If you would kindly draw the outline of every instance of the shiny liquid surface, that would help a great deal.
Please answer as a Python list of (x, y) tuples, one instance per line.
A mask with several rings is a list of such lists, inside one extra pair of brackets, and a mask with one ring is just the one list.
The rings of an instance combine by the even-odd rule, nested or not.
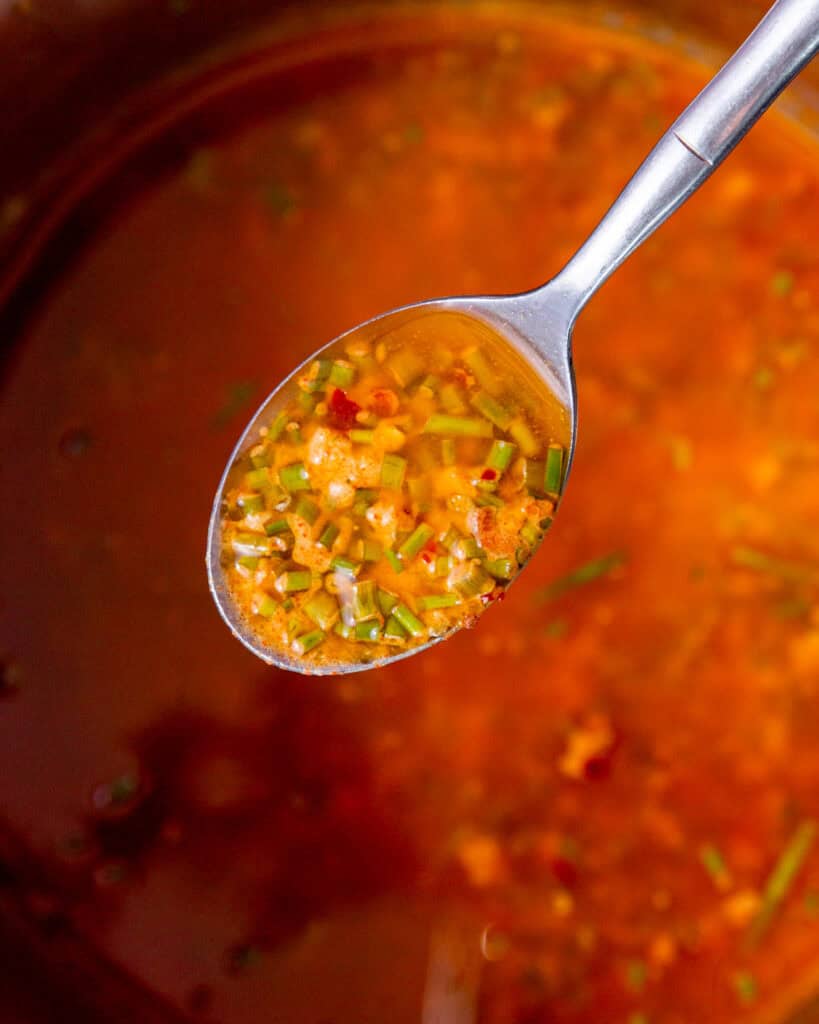
[(2, 528), (0, 811), (45, 865), (46, 888), (78, 933), (174, 1006), (229, 1024), (274, 1019), (300, 1024), (464, 1019), (489, 1023), (779, 1020), (819, 982), (819, 851), (811, 845), (763, 934), (754, 938), (767, 880), (787, 845), (819, 816), (817, 548), (819, 269), (807, 224), (817, 217), (819, 165), (815, 148), (772, 114), (693, 201), (606, 286), (578, 323), (575, 340), (581, 422), (576, 462), (561, 514), (533, 565), (479, 629), (387, 671), (339, 681), (291, 676), (264, 668), (225, 631), (208, 596), (201, 555), (214, 478), (253, 402), (321, 342), (378, 311), (440, 293), (520, 291), (545, 279), (584, 237), (658, 133), (706, 78), (653, 46), (551, 21), (477, 20), (462, 16), (459, 43), (414, 43), (370, 26), (360, 54), (293, 71), (272, 116), (175, 136), (176, 164), (144, 177), (43, 300), (8, 365), (0, 401)]

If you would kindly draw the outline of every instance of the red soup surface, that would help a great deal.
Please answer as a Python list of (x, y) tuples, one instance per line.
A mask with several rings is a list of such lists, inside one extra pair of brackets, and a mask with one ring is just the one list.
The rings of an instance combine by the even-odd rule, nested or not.
[(214, 485), (242, 425), (269, 388), (317, 346), (379, 310), (443, 293), (523, 291), (552, 274), (591, 228), (660, 131), (701, 86), (708, 72), (654, 44), (556, 19), (457, 12), (390, 19), (324, 39), (316, 59), (260, 75), (139, 153), (104, 206), (88, 200), (84, 236), (20, 329), (0, 394), (2, 558), (0, 562), (0, 813), (39, 870), (31, 908), (59, 908), (62, 926), (169, 1004), (223, 1024), (399, 1024), (413, 1022), (640, 1024), (782, 1020), (819, 984), (819, 678), (819, 255), (819, 149), (779, 114), (771, 114), (696, 198), (631, 260), (583, 314), (575, 335), (581, 425), (574, 469), (554, 528), (518, 583), (477, 627), (393, 668), (342, 679), (297, 677), (266, 668), (229, 636), (209, 598), (202, 560)]

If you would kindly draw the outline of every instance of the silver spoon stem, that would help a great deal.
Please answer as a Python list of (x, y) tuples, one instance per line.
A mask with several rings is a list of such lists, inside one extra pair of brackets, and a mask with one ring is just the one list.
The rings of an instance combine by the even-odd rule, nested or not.
[(584, 244), (548, 286), (550, 306), (558, 293), (563, 297), (565, 318), (570, 325), (588, 300), (617, 267), (704, 182), (776, 98), (819, 49), (819, 0), (777, 0), (748, 38), (664, 134)]

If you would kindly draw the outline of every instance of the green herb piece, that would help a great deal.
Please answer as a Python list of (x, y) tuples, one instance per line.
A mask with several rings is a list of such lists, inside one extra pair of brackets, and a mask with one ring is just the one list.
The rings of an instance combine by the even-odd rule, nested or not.
[(487, 592), (494, 586), (493, 581), (486, 571), (477, 562), (473, 562), (465, 573), (453, 583), (454, 588), (465, 597), (474, 597)]
[(232, 383), (229, 387), (223, 403), (212, 419), (212, 426), (217, 429), (225, 426), (240, 412), (249, 404), (258, 387), (258, 382), (250, 380), (243, 380)]
[(330, 567), (334, 572), (339, 572), (351, 578), (356, 577), (361, 569), (361, 565), (358, 563), (341, 555), (337, 555), (331, 560)]
[(308, 473), (303, 463), (299, 462), (279, 468), (279, 479), (283, 487), (291, 493), (303, 490), (309, 490), (311, 486)]
[(514, 561), (509, 558), (500, 558), (492, 560), (487, 560), (484, 564), (485, 569), (495, 578), (501, 580), (506, 581), (510, 580), (514, 576), (516, 567)]
[(367, 510), (377, 499), (377, 491), (370, 489), (364, 489), (360, 488), (355, 491), (355, 495), (352, 510), (355, 515), (364, 516)]
[(330, 376), (332, 365), (331, 361), (327, 359), (314, 360), (311, 365), (306, 380), (301, 381), (301, 386), (308, 394), (313, 394), (324, 389)]
[(471, 405), (494, 425), (504, 431), (508, 430), (513, 419), (513, 415), (495, 400), (491, 395), (484, 391), (480, 391), (470, 399)]
[(293, 610), (295, 606), (295, 603), (293, 599), (288, 597), (283, 600), (281, 606), (285, 612), (289, 612)]
[(295, 652), (300, 655), (304, 655), (322, 643), (325, 639), (325, 633), (320, 630), (315, 630), (304, 634), (293, 640), (292, 645)]
[(540, 449), (540, 445), (535, 435), (526, 421), (522, 418), (518, 417), (509, 424), (508, 431), (509, 433), (517, 443), (524, 457), (529, 458), (535, 458), (538, 454)]
[(699, 854), (701, 863), (717, 889), (724, 892), (732, 886), (732, 880), (723, 857), (718, 848), (713, 843), (705, 843), (700, 847)]
[(406, 459), (393, 453), (386, 453), (383, 458), (381, 469), (380, 481), (382, 486), (388, 489), (395, 490), (400, 490), (403, 484), (407, 465)]
[(734, 973), (732, 981), (735, 991), (740, 1002), (744, 1005), (748, 1005), (754, 1002), (756, 998), (758, 989), (756, 980), (753, 974), (747, 970), (741, 970)]
[(237, 564), (248, 571), (253, 572), (257, 570), (260, 562), (260, 558), (256, 556), (242, 556), (237, 559)]
[(420, 523), (400, 546), (398, 552), (402, 560), (409, 561), (417, 555), (434, 535), (434, 529), (425, 523)]
[(267, 439), (274, 443), (279, 440), (281, 436), (284, 432), (290, 417), (283, 411), (276, 416), (268, 430)]
[(233, 537), (232, 544), (234, 550), (238, 555), (263, 556), (267, 556), (272, 554), (272, 548), (270, 540), (266, 537), (259, 534), (247, 532), (238, 533)]
[(545, 462), (541, 460), (526, 459), (524, 465), (524, 482), (527, 489), (530, 494), (535, 497), (543, 497), (545, 494)]
[(413, 612), (404, 604), (399, 602), (394, 608), (392, 612), (392, 617), (406, 630), (408, 634), (415, 638), (422, 637), (425, 633), (425, 628), (423, 622), (415, 616)]
[(451, 559), (447, 556), (438, 556), (435, 560), (435, 575), (438, 577), (444, 577), (449, 574), (451, 567)]
[(384, 551), (384, 556), (390, 565), (394, 573), (399, 574), (403, 571), (403, 565), (399, 556), (395, 552), (390, 549)]
[(390, 371), (397, 382), (402, 388), (407, 389), (424, 373), (424, 363), (420, 356), (409, 348), (394, 353), (385, 361), (386, 368)]
[(617, 568), (625, 563), (626, 557), (622, 551), (613, 553), (591, 561), (575, 569), (541, 589), (537, 594), (538, 599), (542, 601), (552, 600), (574, 589), (604, 577)]
[(772, 557), (756, 550), (743, 546), (736, 546), (731, 553), (731, 558), (734, 564), (741, 567), (750, 569), (786, 580), (796, 582), (816, 579), (819, 574), (816, 568), (809, 566)]
[(360, 543), (360, 557), (362, 562), (375, 562), (379, 561), (383, 554), (383, 549), (381, 544), (377, 541), (370, 539), (362, 539)]
[(295, 515), (307, 522), (311, 526), (315, 524), (319, 517), (320, 513), (319, 506), (309, 498), (302, 496), (297, 502), (293, 510)]
[(378, 642), (380, 638), (380, 623), (376, 620), (357, 622), (354, 628), (354, 636), (356, 641), (373, 643)]
[(286, 518), (280, 518), (266, 523), (264, 528), (267, 536), (273, 536), (284, 533), (289, 531), (289, 525)]
[(394, 642), (406, 640), (408, 633), (397, 619), (391, 614), (386, 621), (384, 632), (384, 637), (385, 641), (392, 641)]
[(246, 473), (244, 477), (244, 484), (248, 489), (256, 491), (266, 491), (273, 486), (270, 476), (266, 468), (256, 468)]
[[(271, 457), (269, 449), (268, 449), (250, 456), (251, 464), (256, 472), (271, 465)], [(263, 487), (269, 480), (268, 474), (264, 473), (262, 482), (257, 486)], [(248, 472), (246, 479), (250, 477), (252, 473)], [(249, 485), (250, 486), (256, 486), (258, 485)]]
[(339, 609), (337, 601), (328, 593), (322, 590), (317, 592), (304, 604), (303, 609), (306, 615), (322, 630), (326, 632), (330, 630), (339, 619)]
[(461, 537), (461, 535), (457, 529), (451, 524), (444, 535), (441, 539), (441, 543), (446, 549), (451, 551), (453, 546)]
[(507, 470), (518, 447), (514, 443), (501, 440), (494, 440), (486, 459), (486, 467), (496, 470), (500, 475)]
[(258, 514), (264, 511), (265, 505), (264, 497), (261, 494), (255, 493), (250, 495), (244, 494), (240, 494), (237, 498), (237, 505), (241, 508), (244, 515), (251, 515)]
[(480, 556), (481, 550), (477, 541), (471, 536), (465, 537), (457, 536), (450, 546), (450, 551), (453, 557), (459, 560), (466, 560), (476, 558)]
[(457, 594), (435, 594), (419, 596), (416, 600), (416, 604), (419, 611), (425, 611), (449, 608), (457, 605), (461, 602)]
[(301, 410), (307, 415), (311, 414), (315, 409), (317, 402), (316, 396), (300, 390), (298, 397), (298, 403)]
[(346, 640), (352, 639), (353, 635), (353, 627), (340, 621), (334, 626), (334, 632), (341, 637)]
[(563, 469), (564, 451), (562, 447), (558, 445), (550, 445), (547, 452), (545, 471), (545, 492), (551, 497), (557, 497), (561, 491)]
[(450, 438), (444, 438), (441, 442), (441, 461), (444, 466), (453, 466), (456, 462), (456, 450), (455, 441)]
[(780, 269), (775, 272), (771, 279), (770, 284), (771, 290), (774, 295), (778, 297), (785, 297), (792, 291), (794, 283), (794, 276), (791, 271), (784, 269)]
[(542, 532), (536, 524), (530, 521), (526, 521), (520, 531), (520, 537), (529, 548), (533, 548), (539, 543), (542, 538)]
[(813, 845), (817, 830), (817, 822), (811, 819), (802, 822), (796, 829), (770, 874), (764, 886), (760, 908), (751, 923), (746, 938), (746, 945), (750, 948), (755, 947), (767, 931), (789, 892)]
[(433, 414), (427, 421), (423, 429), (424, 434), (443, 435), (453, 437), (492, 437), (492, 428), (490, 424), (479, 419), (441, 414)]
[(395, 595), (379, 587), (377, 594), (377, 601), (379, 609), (384, 617), (389, 616), (393, 609), (399, 602), (399, 598)]
[(500, 387), (499, 376), (492, 368), (479, 348), (472, 347), (463, 351), (462, 356), (463, 360), (469, 368), (481, 387), (491, 395), (497, 395)]
[(356, 371), (355, 367), (347, 363), (335, 361), (332, 365), (329, 375), (329, 383), (335, 386), (343, 389), (347, 389), (354, 383), (356, 376)]
[(331, 522), (326, 524), (319, 537), (318, 543), (327, 550), (330, 550), (338, 537), (340, 532), (339, 526)]
[(258, 603), (256, 607), (256, 613), (264, 617), (272, 617), (275, 613), (278, 607), (278, 605), (276, 601), (268, 595), (264, 595)]
[(463, 399), (463, 393), (455, 384), (447, 383), (442, 386), (439, 393), (439, 398), (442, 405), (446, 412), (453, 415), (459, 415), (467, 412), (467, 407)]
[(312, 573), (308, 570), (296, 570), (282, 573), (276, 580), (275, 585), (276, 589), (281, 593), (290, 593), (307, 590), (312, 586)]
[(475, 501), (476, 506), (481, 507), (490, 507), (501, 508), (505, 506), (505, 501), (499, 497), (493, 494), (484, 492), (476, 496)]
[(379, 614), (376, 598), (378, 588), (374, 580), (366, 580), (354, 584), (352, 588), (352, 613), (356, 622), (377, 618)]
[(350, 429), (349, 434), (350, 439), (353, 443), (360, 444), (371, 445), (374, 440), (374, 430), (370, 429)]

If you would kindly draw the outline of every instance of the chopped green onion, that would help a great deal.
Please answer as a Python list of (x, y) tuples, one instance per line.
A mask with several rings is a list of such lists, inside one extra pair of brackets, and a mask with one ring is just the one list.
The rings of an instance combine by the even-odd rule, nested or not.
[(376, 490), (359, 488), (355, 490), (355, 495), (352, 509), (353, 513), (360, 516), (364, 516), (368, 508), (376, 501), (377, 495)]
[(776, 913), (787, 896), (814, 843), (817, 831), (817, 822), (808, 818), (799, 825), (783, 851), (767, 880), (763, 891), (761, 906), (750, 926), (746, 942), (749, 947), (755, 947), (768, 929)]
[(424, 433), (450, 436), (455, 437), (491, 437), (493, 432), (490, 424), (478, 419), (441, 414), (433, 414), (427, 421), (423, 429)]
[(237, 564), (248, 571), (253, 572), (259, 567), (260, 558), (256, 556), (241, 556), (237, 558)]
[(468, 409), (463, 399), (463, 393), (456, 385), (447, 383), (440, 390), (439, 397), (442, 405), (448, 414), (459, 415), (465, 413)]
[(303, 385), (305, 392), (312, 393), (322, 389), (327, 381), (331, 371), (331, 360), (321, 359), (313, 362), (308, 373), (308, 377)]
[(399, 601), (397, 596), (379, 587), (377, 594), (377, 602), (382, 615), (389, 616), (392, 611)]
[(404, 641), (408, 634), (402, 625), (394, 615), (390, 615), (386, 622), (384, 630), (384, 639), (388, 642), (393, 642)]
[(301, 496), (293, 509), (295, 515), (303, 519), (311, 526), (315, 524), (320, 514), (319, 506), (309, 498)]
[(276, 601), (268, 595), (264, 595), (258, 603), (256, 607), (256, 613), (267, 618), (272, 617), (275, 613), (278, 607), (278, 605)]
[(701, 845), (699, 852), (701, 863), (717, 889), (724, 892), (732, 886), (732, 880), (723, 857), (718, 848), (712, 842)]
[(442, 463), (446, 466), (451, 466), (455, 464), (456, 460), (456, 452), (455, 441), (450, 438), (444, 438), (441, 442), (441, 455)]
[(423, 622), (415, 616), (413, 612), (404, 604), (399, 602), (392, 611), (392, 615), (403, 628), (412, 636), (416, 638), (423, 636), (425, 632), (425, 628)]
[(380, 623), (377, 621), (366, 621), (356, 623), (354, 630), (354, 636), (357, 641), (376, 643), (380, 638)]
[(338, 603), (327, 591), (318, 591), (304, 604), (303, 609), (306, 615), (322, 630), (326, 632), (338, 621), (339, 615)]
[(479, 557), (481, 553), (481, 549), (476, 539), (471, 536), (465, 537), (459, 537), (450, 545), (450, 551), (453, 557), (460, 560), (466, 560)]
[(513, 419), (513, 415), (496, 401), (490, 394), (480, 391), (469, 400), (472, 406), (498, 428), (504, 431), (508, 429)]
[(336, 572), (340, 572), (351, 578), (357, 576), (361, 569), (361, 565), (358, 563), (338, 554), (332, 560), (329, 567)]
[(457, 529), (451, 524), (444, 535), (441, 539), (441, 543), (447, 550), (451, 550), (453, 546), (461, 537), (461, 535)]
[(405, 349), (391, 355), (387, 360), (385, 365), (395, 378), (397, 382), (402, 388), (406, 389), (424, 373), (424, 363), (420, 356), (410, 349)]
[(351, 429), (349, 432), (350, 439), (353, 443), (369, 445), (373, 443), (374, 437), (374, 430), (370, 429)]
[(526, 459), (524, 465), (524, 484), (531, 495), (537, 497), (542, 497), (545, 493), (545, 462), (541, 460)]
[(259, 470), (271, 466), (270, 457), (270, 453), (268, 449), (265, 450), (250, 457), (251, 464), (255, 470)]
[(435, 594), (419, 596), (416, 600), (416, 604), (419, 611), (424, 611), (448, 608), (459, 604), (461, 602), (457, 594)]
[(381, 469), (380, 482), (383, 487), (394, 490), (400, 490), (403, 484), (407, 463), (405, 458), (392, 453), (386, 453), (383, 458)]
[(524, 419), (519, 417), (515, 419), (509, 424), (508, 431), (520, 447), (521, 453), (528, 458), (534, 458), (538, 453), (540, 449), (539, 442), (529, 426)]
[(403, 571), (403, 565), (399, 556), (395, 552), (390, 549), (384, 551), (384, 556), (390, 565), (394, 573), (399, 574)]
[(564, 449), (558, 445), (550, 445), (547, 452), (545, 472), (545, 489), (547, 494), (551, 497), (556, 497), (560, 492), (562, 480)]
[(340, 620), (334, 627), (334, 632), (345, 640), (353, 638), (353, 627)]
[(280, 593), (290, 593), (307, 590), (312, 586), (312, 573), (308, 570), (285, 571), (276, 579), (275, 586)]
[(232, 545), (237, 554), (264, 556), (272, 554), (272, 548), (270, 540), (266, 537), (259, 534), (251, 533), (238, 533), (233, 537)]
[(282, 485), (287, 491), (292, 492), (304, 490), (309, 490), (311, 486), (308, 473), (303, 463), (299, 462), (279, 468), (279, 479)]
[(284, 431), (289, 420), (289, 416), (285, 410), (277, 415), (268, 430), (267, 438), (272, 442), (276, 442), (280, 438)]
[(478, 562), (474, 562), (468, 567), (468, 571), (453, 582), (454, 588), (465, 597), (474, 597), (480, 594), (488, 592), (494, 584), (491, 578)]
[(520, 537), (529, 548), (533, 548), (539, 543), (542, 538), (541, 530), (531, 521), (527, 521), (520, 529)]
[(355, 367), (344, 362), (335, 361), (332, 365), (329, 375), (329, 383), (343, 389), (347, 389), (354, 383), (356, 375), (356, 371)]
[(495, 440), (492, 444), (486, 460), (486, 465), (501, 474), (508, 468), (517, 449), (517, 447), (514, 443), (501, 440)]
[(440, 556), (435, 559), (434, 569), (436, 577), (443, 577), (448, 575), (451, 568), (451, 559), (447, 556)]
[(473, 374), (481, 387), (492, 394), (497, 394), (499, 387), (498, 375), (490, 366), (481, 350), (476, 347), (465, 350), (462, 354), (462, 358)]
[(300, 390), (298, 397), (298, 403), (301, 410), (308, 415), (313, 412), (317, 404), (317, 400), (314, 395)]
[(482, 493), (475, 497), (475, 504), (479, 507), (490, 507), (501, 508), (505, 506), (505, 501), (498, 496), (488, 493)]
[(510, 580), (514, 576), (515, 570), (515, 565), (512, 559), (508, 558), (500, 558), (492, 560), (487, 560), (484, 564), (485, 569), (495, 578), (506, 581)]
[(376, 601), (377, 585), (374, 580), (367, 580), (352, 585), (352, 613), (356, 623), (378, 617), (379, 613)]
[(362, 539), (360, 543), (360, 557), (363, 562), (375, 562), (379, 561), (383, 553), (382, 545), (377, 541), (370, 539)]
[(425, 523), (420, 523), (401, 545), (398, 551), (399, 556), (404, 560), (408, 561), (416, 556), (434, 535), (434, 529)]
[(293, 599), (288, 597), (282, 601), (282, 609), (287, 612), (292, 611), (295, 606), (295, 603)]
[(312, 650), (324, 641), (325, 637), (325, 633), (320, 630), (314, 630), (300, 636), (293, 640), (292, 645), (295, 652), (301, 656)]
[(266, 468), (257, 468), (246, 473), (244, 480), (245, 484), (250, 490), (263, 491), (271, 487), (272, 482)]
[(286, 518), (280, 518), (266, 523), (264, 528), (267, 535), (272, 536), (286, 532), (289, 530), (289, 524)]
[(340, 532), (339, 527), (333, 523), (327, 523), (319, 537), (318, 543), (328, 550), (332, 547)]
[(259, 494), (243, 495), (240, 494), (237, 499), (237, 504), (242, 510), (245, 515), (254, 515), (263, 511), (265, 507), (265, 502), (263, 496)]

